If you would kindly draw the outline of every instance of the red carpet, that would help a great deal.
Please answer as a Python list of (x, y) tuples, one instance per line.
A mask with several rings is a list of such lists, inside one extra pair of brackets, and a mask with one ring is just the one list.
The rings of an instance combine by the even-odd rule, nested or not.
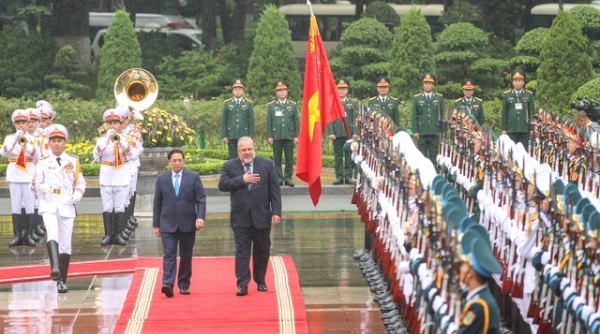
[(253, 281), (249, 286), (249, 295), (238, 298), (235, 293), (234, 257), (200, 258), (193, 258), (193, 274), (190, 288), (191, 294), (187, 296), (180, 295), (178, 287), (174, 287), (175, 297), (167, 298), (160, 292), (162, 284), (162, 258), (139, 258), (131, 286), (120, 317), (115, 329), (115, 333), (174, 333), (187, 332), (216, 334), (221, 333), (308, 333), (304, 303), (295, 266), (290, 256), (273, 256), (270, 262), (266, 280), (269, 292), (258, 292)]
[[(132, 273), (136, 270), (137, 259), (132, 258), (130, 259), (106, 260), (78, 262), (71, 262), (69, 269), (68, 278), (98, 275), (113, 275), (127, 273)], [(5, 267), (0, 267), (0, 284), (33, 281), (45, 280), (49, 279), (50, 271), (50, 264), (42, 264), (40, 265), (19, 266)], [(23, 270), (25, 268), (28, 270)]]

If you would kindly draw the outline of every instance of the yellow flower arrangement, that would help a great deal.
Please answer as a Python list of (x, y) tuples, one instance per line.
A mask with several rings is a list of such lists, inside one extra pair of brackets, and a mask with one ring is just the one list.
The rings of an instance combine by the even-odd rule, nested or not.
[[(144, 147), (168, 147), (170, 146), (179, 147), (184, 145), (193, 143), (195, 133), (193, 129), (189, 128), (182, 117), (171, 114), (165, 110), (161, 110), (157, 108), (153, 108), (152, 110), (147, 110), (143, 112), (145, 120), (145, 126), (143, 130), (144, 136)], [(185, 140), (186, 136), (189, 140)]]

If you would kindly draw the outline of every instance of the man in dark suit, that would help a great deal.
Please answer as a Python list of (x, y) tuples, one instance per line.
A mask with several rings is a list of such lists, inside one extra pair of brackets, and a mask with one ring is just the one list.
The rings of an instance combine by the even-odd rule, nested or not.
[(270, 238), (271, 225), (276, 226), (281, 222), (281, 201), (280, 186), (274, 164), (270, 160), (255, 156), (254, 141), (249, 137), (243, 137), (238, 140), (238, 158), (231, 159), (224, 164), (218, 187), (220, 191), (230, 192), (231, 206), (230, 221), (234, 234), (236, 248), (235, 259), (235, 272), (237, 280), (237, 296), (248, 295), (247, 286), (251, 278), (249, 265), (251, 249), (253, 256), (253, 278), (257, 285), (258, 291), (267, 291), (265, 277), (270, 254), (271, 243)]
[(196, 231), (204, 227), (206, 211), (206, 197), (200, 177), (197, 173), (184, 169), (184, 153), (179, 149), (173, 149), (168, 154), (169, 165), (171, 170), (162, 174), (157, 178), (153, 210), (153, 222), (154, 232), (157, 237), (161, 237), (164, 251), (163, 264), (163, 285), (161, 291), (168, 297), (173, 297), (173, 289), (177, 266), (177, 248), (179, 243), (180, 260), (177, 283), (182, 295), (189, 295), (190, 280), (192, 273), (192, 255)]

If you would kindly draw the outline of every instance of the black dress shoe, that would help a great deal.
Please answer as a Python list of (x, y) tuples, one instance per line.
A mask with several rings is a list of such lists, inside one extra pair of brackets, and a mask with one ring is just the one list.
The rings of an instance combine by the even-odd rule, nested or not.
[(180, 289), (180, 294), (183, 295), (190, 295), (190, 290), (188, 289)]
[(267, 287), (266, 284), (262, 283), (260, 284), (258, 284), (257, 290), (260, 291), (265, 292), (267, 291)]
[(173, 289), (172, 285), (168, 284), (164, 284), (162, 287), (161, 292), (165, 294), (166, 297), (170, 297), (169, 298), (174, 296)]
[(346, 185), (354, 185), (354, 181), (353, 183), (352, 179), (345, 179), (344, 182)]
[(336, 180), (334, 183), (333, 181), (333, 185), (342, 185), (344, 184), (344, 180), (343, 179), (340, 179)]
[(236, 292), (236, 296), (244, 296), (248, 294), (247, 287), (245, 286), (239, 286)]
[(294, 183), (290, 181), (286, 181), (284, 182), (285, 184), (286, 185), (290, 187), (294, 187)]

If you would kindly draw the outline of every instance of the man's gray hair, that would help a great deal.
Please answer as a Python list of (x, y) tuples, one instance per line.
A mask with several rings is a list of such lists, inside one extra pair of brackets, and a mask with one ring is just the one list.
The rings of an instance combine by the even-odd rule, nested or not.
[(248, 142), (248, 141), (252, 143), (254, 145), (253, 139), (251, 137), (247, 136), (243, 136), (238, 139), (237, 146), (239, 150), (240, 143), (244, 142)]

